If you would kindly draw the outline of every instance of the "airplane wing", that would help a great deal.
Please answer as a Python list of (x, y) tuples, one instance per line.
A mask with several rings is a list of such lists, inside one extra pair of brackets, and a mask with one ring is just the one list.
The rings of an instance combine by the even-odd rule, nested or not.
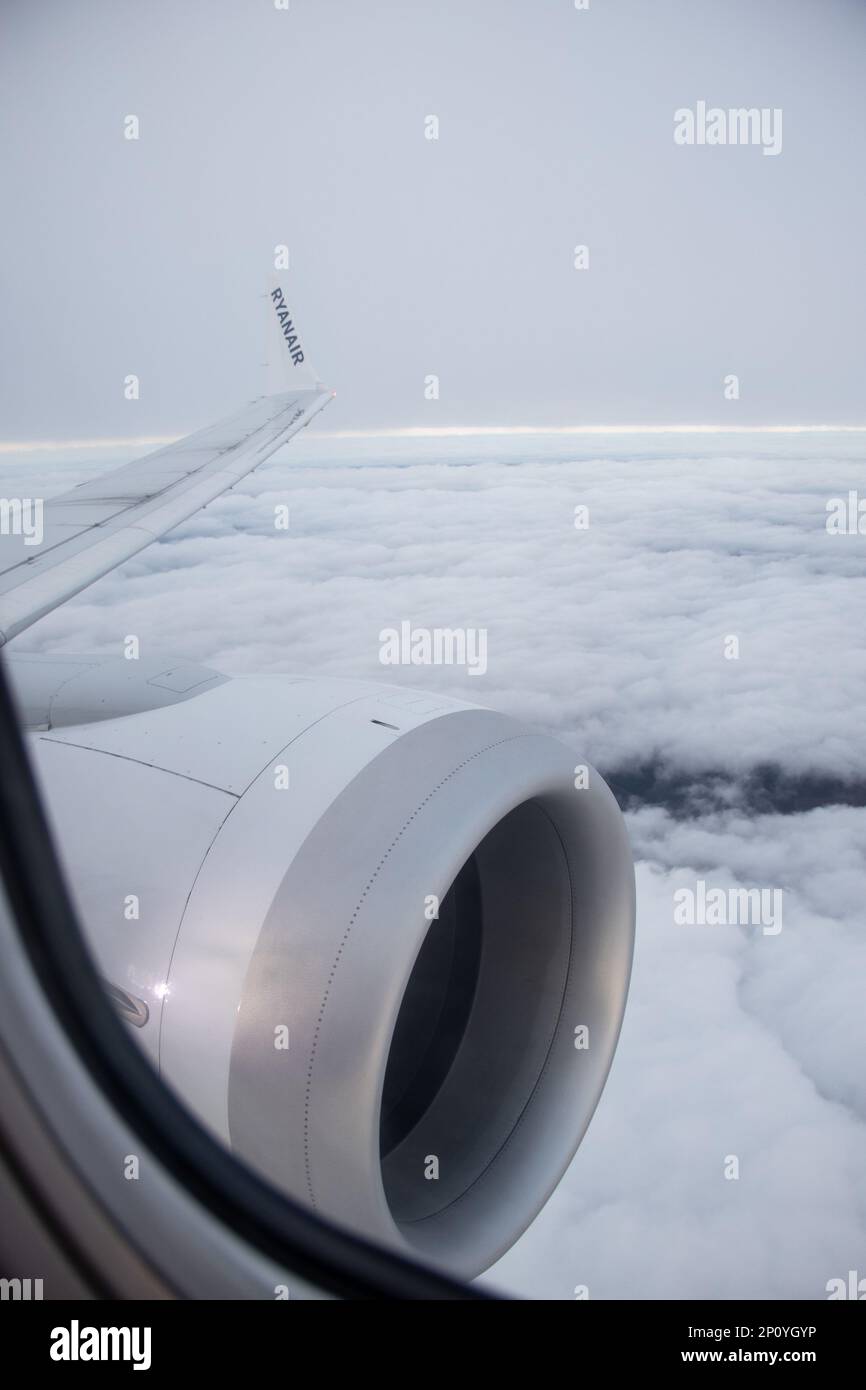
[[(257, 399), (232, 416), (45, 502), (27, 498), (27, 527), (4, 525), (0, 543), (0, 646), (40, 618), (175, 527), (256, 468), (301, 429), (332, 399), (334, 392), (323, 389), (306, 361), (279, 285), (268, 296), (281, 381), (290, 388)], [(3, 499), (4, 521), (15, 520), (14, 506), (23, 507), (24, 499)]]

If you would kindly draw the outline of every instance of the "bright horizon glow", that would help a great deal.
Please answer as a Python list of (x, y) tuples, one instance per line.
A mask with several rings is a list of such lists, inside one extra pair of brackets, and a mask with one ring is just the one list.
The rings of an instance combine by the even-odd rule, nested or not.
[[(440, 438), (484, 436), (533, 436), (676, 435), (709, 435), (866, 433), (866, 424), (809, 424), (753, 425), (690, 424), (620, 425), (598, 424), (593, 425), (539, 426), (427, 426), (399, 427), (370, 430), (316, 430), (316, 437), (325, 439)], [(85, 439), (0, 441), (0, 454), (82, 449), (137, 447), (163, 447), (186, 437), (182, 434), (147, 436), (109, 437)]]
[(835, 425), (819, 424), (738, 426), (711, 424), (615, 425), (595, 425), (547, 426), (479, 426), (405, 427), (372, 431), (354, 430), (316, 432), (331, 438), (370, 438), (381, 437), (406, 438), (427, 437), (535, 435), (680, 434), (824, 433), (847, 432), (866, 432), (866, 425)]

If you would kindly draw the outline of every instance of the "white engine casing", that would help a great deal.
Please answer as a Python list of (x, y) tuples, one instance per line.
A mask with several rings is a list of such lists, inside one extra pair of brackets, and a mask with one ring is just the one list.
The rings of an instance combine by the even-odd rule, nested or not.
[(494, 712), (433, 695), (351, 681), (281, 677), (231, 678), (186, 663), (15, 658), (10, 662), (31, 729), (31, 747), (81, 920), (104, 977), (146, 1004), (146, 1021), (134, 1032), (162, 1073), (210, 1129), (279, 1188), (356, 1231), (472, 1277), (500, 1257), (533, 1219), (567, 1168), (595, 1109), (611, 1063), (625, 1006), (634, 934), (634, 876), (624, 823), (610, 790), (591, 768), (588, 786), (575, 787), (575, 754), (559, 742)]

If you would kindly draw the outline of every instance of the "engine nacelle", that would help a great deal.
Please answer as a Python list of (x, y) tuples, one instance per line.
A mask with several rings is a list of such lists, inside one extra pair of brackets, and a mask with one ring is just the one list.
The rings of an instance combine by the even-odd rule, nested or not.
[[(81, 917), (102, 974), (139, 1005), (136, 1034), (165, 1077), (216, 1135), (281, 1188), (333, 1220), (470, 1278), (492, 1264), (530, 1224), (567, 1168), (595, 1109), (612, 1060), (626, 1000), (634, 933), (634, 876), (622, 815), (601, 777), (591, 769), (585, 787), (569, 748), (500, 714), (447, 699), (352, 682), (275, 677), (230, 679), (181, 663), (140, 667), (134, 691), (128, 669), (71, 657), (82, 669), (35, 693), (33, 668), (16, 672), (43, 729), (32, 736), (33, 753)], [(111, 678), (116, 669), (118, 711), (111, 715)], [(87, 708), (88, 681), (99, 694), (99, 708)]]

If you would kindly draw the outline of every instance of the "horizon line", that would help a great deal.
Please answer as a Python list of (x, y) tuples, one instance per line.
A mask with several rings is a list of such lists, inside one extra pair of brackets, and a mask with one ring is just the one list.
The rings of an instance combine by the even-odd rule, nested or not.
[[(699, 424), (648, 424), (540, 425), (514, 426), (498, 425), (406, 426), (375, 429), (316, 430), (316, 437), (326, 439), (431, 438), (550, 435), (556, 436), (651, 435), (710, 435), (866, 433), (866, 424), (815, 424), (727, 425), (703, 423)], [(84, 439), (0, 440), (0, 453), (49, 451), (63, 449), (86, 449), (149, 446), (160, 447), (187, 437), (184, 433), (142, 436), (112, 436)]]

